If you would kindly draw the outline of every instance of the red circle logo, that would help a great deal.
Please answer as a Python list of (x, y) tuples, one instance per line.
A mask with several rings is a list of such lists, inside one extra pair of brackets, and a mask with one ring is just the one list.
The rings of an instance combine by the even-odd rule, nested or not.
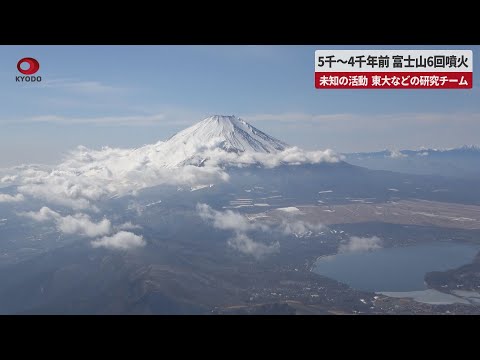
[[(30, 75), (34, 74), (38, 71), (40, 66), (38, 61), (37, 60), (33, 58), (28, 57), (26, 58), (22, 58), (22, 59), (18, 61), (17, 66), (18, 71), (26, 75)], [(22, 69), (21, 66), (24, 62), (29, 64), (29, 68), (27, 69)]]

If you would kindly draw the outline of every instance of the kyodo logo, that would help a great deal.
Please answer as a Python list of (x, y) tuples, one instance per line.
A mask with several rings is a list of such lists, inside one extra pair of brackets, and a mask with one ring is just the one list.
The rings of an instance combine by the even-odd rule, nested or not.
[(17, 68), (19, 72), (26, 76), (16, 76), (16, 82), (38, 82), (42, 81), (41, 76), (32, 76), (37, 73), (40, 67), (39, 62), (35, 59), (30, 57), (26, 57), (19, 60), (17, 64)]

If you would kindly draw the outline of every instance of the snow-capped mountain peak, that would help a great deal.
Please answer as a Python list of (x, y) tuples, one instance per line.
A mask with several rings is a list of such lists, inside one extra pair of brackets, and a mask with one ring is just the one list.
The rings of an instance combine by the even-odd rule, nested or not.
[(212, 155), (221, 153), (233, 155), (256, 154), (275, 154), (290, 148), (287, 144), (266, 134), (243, 120), (235, 116), (214, 115), (203, 120), (177, 133), (161, 144), (162, 153), (168, 157), (167, 166), (176, 166), (184, 164), (193, 164), (197, 165), (211, 157), (208, 154)]
[[(148, 158), (157, 165), (168, 168), (176, 168), (191, 165), (199, 167), (208, 166), (210, 168), (214, 167), (235, 166), (241, 167), (254, 165), (268, 167), (274, 167), (283, 164), (295, 164), (329, 162), (337, 162), (342, 159), (333, 150), (327, 149), (323, 151), (305, 151), (295, 146), (288, 145), (282, 141), (270, 136), (243, 120), (235, 116), (214, 115), (203, 120), (186, 129), (179, 132), (164, 142), (157, 143)], [(140, 153), (145, 153), (145, 149), (138, 149)]]
[(238, 153), (249, 152), (274, 153), (285, 150), (289, 145), (264, 133), (243, 120), (234, 116), (215, 115), (205, 119), (182, 131), (176, 134), (166, 141), (165, 146), (184, 150), (188, 152), (192, 150), (210, 150), (217, 148), (230, 152)]

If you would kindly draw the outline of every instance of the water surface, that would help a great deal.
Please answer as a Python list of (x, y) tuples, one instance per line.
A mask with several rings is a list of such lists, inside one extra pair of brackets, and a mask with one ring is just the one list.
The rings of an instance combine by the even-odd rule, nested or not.
[(347, 284), (356, 289), (377, 292), (403, 292), (423, 290), (427, 289), (423, 279), (426, 273), (432, 271), (443, 271), (461, 266), (471, 262), (480, 249), (480, 245), (451, 242), (438, 242), (404, 247), (386, 248), (368, 252), (343, 253), (318, 259), (314, 271), (317, 273)]

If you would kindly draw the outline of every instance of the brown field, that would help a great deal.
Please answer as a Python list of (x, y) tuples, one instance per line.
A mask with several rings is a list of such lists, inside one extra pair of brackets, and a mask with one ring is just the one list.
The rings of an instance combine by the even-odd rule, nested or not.
[[(319, 222), (327, 225), (332, 224), (374, 222), (381, 222), (410, 225), (436, 226), (449, 228), (468, 229), (472, 230), (476, 229), (480, 229), (480, 206), (449, 203), (420, 200), (401, 200), (396, 202), (378, 203), (356, 203), (344, 205), (297, 206), (296, 206), (301, 212), (302, 219), (314, 222)], [(270, 216), (275, 217), (281, 212), (273, 210), (266, 213)]]

